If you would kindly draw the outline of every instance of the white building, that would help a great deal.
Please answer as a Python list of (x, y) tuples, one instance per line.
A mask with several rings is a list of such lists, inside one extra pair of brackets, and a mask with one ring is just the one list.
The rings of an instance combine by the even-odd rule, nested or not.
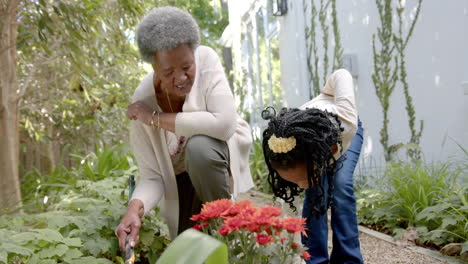
[[(435, 0), (424, 0), (418, 20), (406, 51), (406, 65), (410, 90), (416, 114), (417, 128), (421, 119), (425, 122), (420, 144), (425, 161), (467, 160), (463, 148), (468, 151), (468, 1), (464, 0), (439, 1)], [(312, 0), (287, 0), (287, 12), (280, 16), (272, 16), (273, 1), (279, 3), (285, 0), (229, 0), (230, 24), (223, 39), (233, 50), (235, 71), (244, 73), (247, 95), (244, 107), (250, 112), (252, 125), (261, 124), (260, 111), (267, 105), (281, 106), (280, 99), (288, 107), (298, 107), (310, 99), (311, 91), (307, 61), (306, 26), (310, 24), (310, 12), (305, 11), (305, 5), (309, 8)], [(365, 128), (365, 139), (361, 160), (364, 164), (376, 163), (382, 165), (383, 161), (383, 148), (380, 142), (380, 130), (382, 126), (383, 112), (375, 91), (371, 76), (373, 71), (372, 37), (381, 25), (375, 0), (336, 0), (337, 15), (346, 66), (355, 74), (355, 85), (359, 114)], [(403, 88), (399, 83), (395, 89), (390, 100), (389, 123), (389, 145), (409, 142), (410, 132)], [(408, 30), (409, 24), (414, 18), (417, 0), (408, 0), (403, 18), (404, 30)], [(317, 32), (318, 49), (322, 48), (321, 33)], [(280, 73), (274, 73), (278, 58), (280, 62)], [(400, 151), (399, 158), (406, 158), (405, 151)], [(331, 31), (331, 17), (328, 13), (327, 19)], [(333, 49), (332, 35), (329, 49)], [(321, 1), (315, 0), (315, 4), (319, 7)], [(396, 15), (393, 27), (397, 28)], [(280, 78), (280, 83), (274, 80)], [(227, 42), (226, 35), (230, 36)]]

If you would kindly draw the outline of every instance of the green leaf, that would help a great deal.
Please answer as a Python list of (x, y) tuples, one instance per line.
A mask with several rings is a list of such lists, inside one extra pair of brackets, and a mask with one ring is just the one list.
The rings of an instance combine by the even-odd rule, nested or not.
[(65, 254), (63, 257), (63, 258), (65, 262), (69, 262), (73, 259), (75, 259), (80, 257), (84, 254), (82, 252), (77, 249), (73, 248), (75, 249), (69, 249)]
[(44, 240), (50, 242), (62, 242), (63, 238), (63, 237), (60, 232), (50, 229), (32, 229), (32, 230), (37, 232), (38, 234), (37, 239)]
[(50, 259), (42, 259), (40, 260), (39, 260), (38, 264), (56, 264), (57, 262), (56, 260)]
[(6, 252), (12, 253), (25, 256), (30, 256), (33, 252), (29, 249), (28, 248), (12, 244), (4, 243), (2, 246), (5, 251), (6, 249)]
[(153, 244), (151, 246), (152, 249), (159, 250), (163, 249), (166, 243), (165, 244), (166, 239), (162, 237), (157, 237), (156, 239), (155, 237)]
[(68, 246), (79, 247), (83, 246), (82, 245), (82, 243), (80, 239), (81, 238), (66, 238), (62, 239), (62, 242)]
[(58, 244), (60, 245), (49, 247), (51, 248), (46, 248), (36, 253), (41, 258), (50, 258), (56, 256), (61, 256), (65, 254), (68, 250), (69, 249), (66, 245), (62, 244)]
[(110, 249), (111, 245), (111, 243), (107, 240), (104, 239), (100, 237), (96, 237), (93, 239), (88, 240), (84, 243), (83, 248), (83, 250), (87, 250), (88, 251), (94, 256), (98, 256), (99, 253), (103, 252), (103, 253), (108, 251)]
[(111, 264), (113, 263), (109, 260), (103, 258), (87, 257), (83, 257), (75, 260), (72, 260), (68, 263), (73, 264)]
[(3, 262), (3, 263), (7, 263), (7, 259), (8, 253), (0, 249), (0, 263)]
[(200, 264), (204, 263), (209, 264), (222, 264), (227, 263), (228, 259), (227, 254), (227, 248), (225, 244), (203, 233), (192, 229), (190, 229), (185, 231), (181, 234), (171, 243), (158, 260), (156, 264), (164, 264), (183, 263)]
[(155, 236), (153, 232), (149, 231), (151, 232), (141, 232), (140, 235), (140, 240), (142, 244), (147, 246), (152, 244), (154, 240)]
[(29, 242), (34, 241), (36, 238), (36, 234), (32, 232), (22, 232), (24, 233), (19, 233), (12, 236), (11, 235), (11, 240), (19, 244), (25, 244)]
[(456, 225), (457, 223), (457, 219), (451, 218), (444, 218), (440, 227), (438, 228), (441, 229), (447, 229), (448, 226)]
[(33, 254), (32, 256), (28, 261), (28, 263), (38, 263), (39, 261), (39, 256), (38, 258), (37, 254)]
[(468, 241), (465, 241), (462, 245), (462, 251), (461, 249), (460, 255), (461, 255), (466, 252), (468, 252)]
[(68, 216), (56, 214), (55, 214), (51, 217), (46, 218), (48, 219), (47, 224), (48, 222), (48, 228), (55, 230), (58, 230), (70, 224), (70, 221), (68, 220)]
[(44, 240), (39, 240), (41, 241), (38, 241), (36, 245), (41, 248), (47, 247), (50, 243)]

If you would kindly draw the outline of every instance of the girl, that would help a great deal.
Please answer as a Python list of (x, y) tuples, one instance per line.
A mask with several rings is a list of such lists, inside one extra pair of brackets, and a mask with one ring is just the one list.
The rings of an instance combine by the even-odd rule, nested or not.
[[(263, 147), (265, 160), (269, 170), (268, 180), (275, 196), (282, 199), (295, 209), (293, 203), (296, 196), (304, 189), (306, 190), (303, 211), (303, 217), (307, 218), (308, 237), (302, 236), (303, 244), (308, 247), (308, 251), (312, 257), (306, 263), (363, 263), (360, 251), (352, 176), (359, 157), (363, 139), (361, 123), (358, 119), (355, 102), (352, 77), (347, 70), (338, 70), (329, 77), (321, 94), (304, 105), (299, 109), (291, 109), (283, 108), (277, 116), (273, 108), (267, 108), (262, 114), (263, 118), (269, 120), (268, 126), (263, 133)], [(331, 204), (331, 225), (333, 232), (333, 251), (329, 259), (327, 247), (328, 233), (326, 211)]]

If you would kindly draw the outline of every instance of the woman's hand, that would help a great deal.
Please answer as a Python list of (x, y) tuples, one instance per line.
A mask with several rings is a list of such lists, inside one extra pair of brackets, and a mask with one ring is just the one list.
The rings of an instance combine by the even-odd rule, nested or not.
[(144, 123), (144, 124), (149, 125), (151, 124), (153, 109), (147, 105), (147, 104), (142, 101), (138, 101), (134, 103), (133, 103), (128, 106), (127, 114), (129, 119), (132, 120), (139, 120)]
[(115, 230), (115, 233), (119, 240), (119, 246), (122, 251), (125, 252), (125, 246), (127, 239), (128, 235), (128, 242), (132, 248), (138, 243), (139, 239), (139, 233), (141, 226), (141, 217), (143, 214), (143, 203), (139, 200), (132, 200), (128, 208), (126, 213), (122, 219), (120, 223)]

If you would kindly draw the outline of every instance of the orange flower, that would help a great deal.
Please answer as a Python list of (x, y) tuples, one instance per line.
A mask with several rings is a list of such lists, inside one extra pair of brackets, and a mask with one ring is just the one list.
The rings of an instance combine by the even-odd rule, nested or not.
[(271, 236), (264, 234), (257, 234), (256, 239), (257, 242), (261, 245), (266, 245), (270, 243), (274, 242), (273, 236), (272, 238)]
[(307, 251), (301, 251), (302, 256), (301, 257), (305, 260), (309, 260), (311, 256)]
[(190, 219), (191, 220), (195, 222), (203, 221), (202, 218), (201, 212), (200, 214), (193, 215)]
[(225, 220), (224, 225), (231, 230), (238, 230), (241, 228), (246, 227), (250, 223), (249, 219), (241, 215), (239, 215)]
[[(249, 201), (242, 201), (234, 203), (226, 199), (205, 203), (200, 213), (192, 216), (191, 220), (199, 222), (194, 228), (213, 235), (213, 231), (217, 233), (216, 237), (226, 243), (228, 247), (234, 249), (232, 253), (239, 259), (233, 263), (239, 264), (242, 263), (256, 263), (260, 260), (276, 261), (285, 256), (294, 257), (300, 255), (305, 259), (309, 259), (310, 255), (305, 251), (301, 251), (305, 248), (299, 243), (296, 243), (287, 237), (300, 232), (305, 233), (305, 219), (287, 218), (279, 218), (282, 214), (281, 209), (273, 206), (266, 206), (259, 208), (255, 206)], [(248, 254), (239, 254), (236, 250), (241, 244), (243, 247), (254, 248), (261, 246), (266, 246), (273, 243), (277, 243), (281, 246), (275, 248), (279, 250), (276, 252), (262, 252), (261, 250), (256, 253)]]
[(262, 230), (261, 226), (255, 223), (250, 222), (250, 223), (246, 225), (245, 229), (250, 232), (261, 232)]
[(265, 206), (258, 209), (257, 214), (262, 216), (269, 217), (273, 217), (280, 216), (282, 215), (282, 211), (280, 208), (272, 206)]
[(272, 224), (272, 228), (273, 226), (274, 228), (279, 230), (283, 228), (283, 220), (281, 219), (275, 218)]
[(253, 219), (252, 219), (255, 224), (265, 226), (271, 226), (273, 224), (274, 220), (273, 218), (268, 216), (264, 216), (260, 215), (261, 216), (254, 216)]
[(214, 201), (205, 203), (200, 213), (200, 214), (192, 216), (190, 219), (193, 221), (202, 221), (206, 222), (214, 218), (218, 218), (227, 210), (232, 206), (232, 201), (228, 199), (220, 199)]
[(292, 233), (296, 233), (300, 232), (304, 234), (305, 234), (305, 218), (283, 218), (285, 219), (281, 219), (281, 225), (280, 223), (281, 228), (285, 229), (289, 232)]
[(233, 204), (229, 209), (224, 212), (222, 216), (225, 217), (227, 217), (236, 216), (240, 214), (247, 215), (252, 215), (256, 210), (256, 209), (249, 200), (245, 200)]

